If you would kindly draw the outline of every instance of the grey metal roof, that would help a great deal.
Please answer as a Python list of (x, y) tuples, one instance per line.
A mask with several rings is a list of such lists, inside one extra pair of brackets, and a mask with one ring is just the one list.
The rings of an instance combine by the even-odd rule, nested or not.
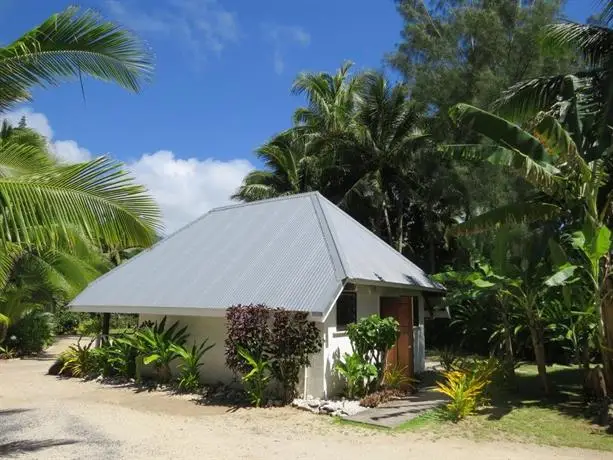
[(235, 304), (262, 303), (272, 307), (280, 307), (301, 311), (326, 313), (346, 281), (385, 282), (439, 291), (441, 286), (434, 283), (417, 267), (318, 193), (308, 193), (215, 209), (90, 284), (70, 305), (77, 311), (137, 311), (141, 308), (180, 309), (222, 309)]

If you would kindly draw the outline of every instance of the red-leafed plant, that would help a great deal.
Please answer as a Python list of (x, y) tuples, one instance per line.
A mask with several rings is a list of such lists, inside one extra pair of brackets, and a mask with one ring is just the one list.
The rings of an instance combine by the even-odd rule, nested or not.
[(270, 340), (270, 329), (269, 325), (271, 313), (271, 309), (263, 305), (237, 305), (228, 308), (226, 315), (227, 327), (227, 335), (225, 341), (225, 355), (227, 367), (235, 373), (243, 375), (247, 373), (251, 370), (245, 359), (240, 355), (239, 350), (241, 347), (249, 352), (249, 354), (257, 360), (263, 357), (266, 351), (266, 347)]
[(226, 315), (227, 325), (227, 336), (225, 342), (226, 365), (235, 373), (244, 376), (252, 372), (252, 367), (244, 357), (245, 351), (256, 362), (267, 361), (270, 374), (280, 385), (282, 390), (281, 399), (285, 402), (290, 402), (295, 396), (301, 368), (310, 365), (310, 355), (319, 352), (322, 346), (321, 333), (314, 322), (308, 320), (308, 314), (303, 312), (294, 312), (282, 309), (272, 309), (263, 305), (238, 305), (229, 308)]

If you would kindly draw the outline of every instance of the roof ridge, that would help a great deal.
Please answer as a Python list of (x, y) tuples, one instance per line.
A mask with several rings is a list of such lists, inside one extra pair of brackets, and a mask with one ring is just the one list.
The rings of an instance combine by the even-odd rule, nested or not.
[(321, 205), (320, 199), (323, 197), (318, 191), (311, 194), (311, 200), (326, 245), (329, 249), (328, 253), (329, 253), (334, 269), (335, 274), (339, 280), (345, 280), (348, 276), (343, 259), (342, 253), (337, 242), (337, 238), (331, 227), (331, 226)]
[(296, 194), (286, 195), (260, 200), (231, 204), (214, 208), (213, 208), (207, 212), (216, 212), (243, 207), (249, 206), (253, 206), (273, 202), (306, 197), (309, 196), (320, 194), (319, 192), (315, 191), (310, 191)]
[[(333, 203), (324, 196), (318, 193), (319, 197), (320, 197), (327, 201), (336, 210), (343, 214), (347, 218), (351, 219), (353, 222), (355, 224), (365, 231), (370, 235), (379, 243), (391, 250), (402, 258), (406, 262), (420, 271), (431, 281), (435, 283), (431, 278), (431, 276), (424, 270), (405, 256), (405, 255), (398, 251), (392, 246), (377, 235), (372, 231), (362, 224), (356, 219), (342, 209), (338, 206)], [(339, 254), (343, 252), (339, 250)], [(323, 212), (325, 217), (326, 212)], [(337, 243), (337, 249), (339, 246)]]

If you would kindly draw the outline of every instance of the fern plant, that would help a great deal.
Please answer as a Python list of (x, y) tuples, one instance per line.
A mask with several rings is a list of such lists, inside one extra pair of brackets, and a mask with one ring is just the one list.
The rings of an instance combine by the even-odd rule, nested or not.
[(179, 365), (180, 373), (178, 380), (178, 390), (186, 392), (196, 392), (200, 387), (200, 369), (203, 364), (201, 361), (206, 352), (215, 346), (215, 344), (208, 345), (208, 337), (200, 345), (192, 344), (191, 350), (176, 344), (171, 347), (177, 355), (182, 359)]

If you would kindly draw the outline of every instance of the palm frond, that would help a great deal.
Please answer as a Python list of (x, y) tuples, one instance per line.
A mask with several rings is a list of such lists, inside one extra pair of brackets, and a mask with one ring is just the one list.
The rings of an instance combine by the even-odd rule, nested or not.
[(544, 203), (533, 203), (527, 202), (522, 203), (506, 205), (472, 218), (465, 222), (452, 227), (446, 232), (452, 236), (459, 236), (475, 234), (490, 230), (494, 230), (506, 225), (526, 223), (549, 220), (561, 213), (561, 209), (556, 205)]
[(0, 177), (10, 177), (33, 173), (48, 172), (55, 163), (46, 151), (41, 149), (37, 146), (21, 142), (17, 139), (12, 138), (9, 140), (0, 140)]
[(547, 29), (547, 40), (556, 46), (572, 46), (581, 51), (589, 66), (599, 66), (610, 59), (611, 50), (613, 47), (613, 30), (603, 26), (589, 24), (582, 24), (570, 22), (550, 25)]
[(5, 241), (22, 242), (41, 244), (40, 234), (32, 229), (50, 227), (56, 225), (77, 225), (90, 239), (121, 247), (148, 246), (154, 242), (156, 231), (162, 231), (160, 211), (153, 199), (147, 193), (144, 187), (136, 184), (120, 162), (104, 157), (89, 162), (60, 168), (41, 174), (30, 174), (13, 178), (0, 178), (0, 209), (2, 213), (0, 223), (0, 238)]
[(142, 42), (132, 34), (113, 23), (105, 20), (92, 10), (81, 11), (75, 7), (70, 7), (60, 13), (55, 14), (14, 42), (0, 50), (0, 110), (4, 110), (16, 103), (30, 98), (30, 87), (54, 85), (69, 79), (79, 78), (84, 74), (106, 81), (116, 83), (130, 91), (139, 91), (143, 80), (148, 78), (152, 70), (152, 62), (151, 55)]

